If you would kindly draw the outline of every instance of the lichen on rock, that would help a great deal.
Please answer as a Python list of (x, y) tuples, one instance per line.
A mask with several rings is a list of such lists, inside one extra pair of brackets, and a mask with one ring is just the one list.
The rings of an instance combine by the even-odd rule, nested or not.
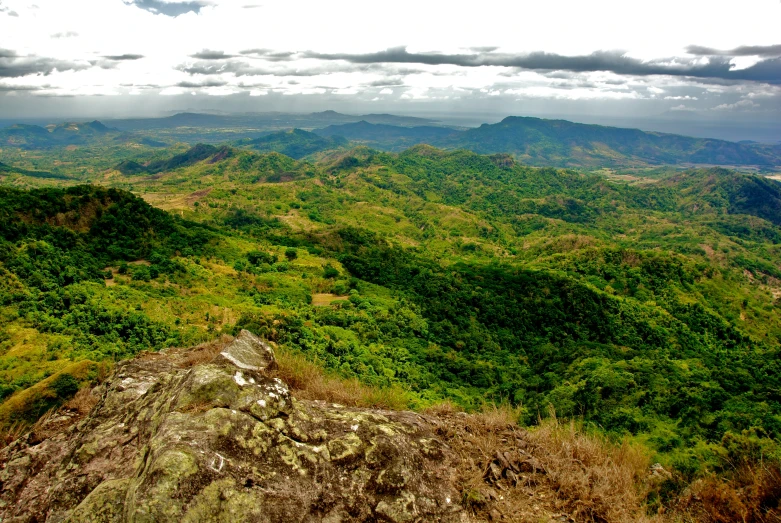
[(272, 348), (245, 330), (214, 359), (191, 367), (182, 365), (184, 350), (169, 350), (117, 364), (113, 376), (91, 392), (101, 399), (88, 416), (69, 428), (40, 442), (22, 438), (0, 452), (0, 519), (3, 523), (86, 521), (96, 522), (351, 521), (467, 521), (451, 473), (458, 457), (434, 434), (432, 427), (420, 414), (342, 407), (323, 402), (296, 400), (283, 382), (267, 374), (276, 365)]

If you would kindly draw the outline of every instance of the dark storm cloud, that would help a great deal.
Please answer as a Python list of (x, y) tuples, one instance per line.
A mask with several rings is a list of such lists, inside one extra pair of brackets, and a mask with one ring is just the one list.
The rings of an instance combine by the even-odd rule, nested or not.
[(190, 57), (202, 60), (221, 60), (225, 59), (234, 58), (236, 55), (230, 55), (225, 53), (224, 51), (205, 49), (201, 51), (190, 56)]
[(693, 55), (706, 56), (731, 56), (729, 57), (746, 56), (775, 57), (781, 56), (781, 45), (761, 46), (742, 46), (729, 50), (720, 50), (713, 48), (694, 45), (686, 47), (686, 52)]
[(138, 60), (144, 58), (144, 55), (138, 54), (123, 54), (121, 55), (104, 55), (103, 58), (114, 61), (131, 61)]
[(61, 32), (55, 33), (51, 35), (50, 34), (51, 38), (58, 39), (67, 38), (71, 38), (79, 36), (80, 35), (76, 32), (71, 31), (67, 31), (65, 32)]
[(190, 88), (218, 87), (224, 86), (228, 84), (228, 82), (220, 80), (207, 80), (202, 82), (197, 82), (183, 81), (176, 84), (177, 87)]
[(54, 59), (45, 57), (31, 56), (21, 56), (12, 50), (4, 49), (0, 49), (0, 78), (12, 78), (21, 77), (34, 74), (40, 74), (47, 75), (56, 70), (60, 71), (73, 70), (80, 70), (89, 68), (91, 64)]
[(209, 4), (206, 2), (198, 0), (179, 2), (165, 2), (158, 0), (124, 0), (126, 4), (133, 5), (137, 7), (151, 12), (157, 14), (162, 14), (167, 16), (174, 17), (191, 12), (199, 13), (200, 9)]
[(607, 71), (622, 75), (646, 76), (655, 75), (666, 75), (702, 78), (719, 78), (729, 80), (750, 80), (777, 84), (781, 84), (781, 63), (776, 59), (765, 60), (745, 69), (733, 70), (728, 58), (711, 58), (708, 63), (686, 62), (672, 59), (664, 60), (645, 61), (627, 56), (620, 51), (601, 51), (579, 56), (565, 56), (552, 53), (536, 52), (519, 55), (500, 53), (450, 54), (430, 53), (408, 53), (405, 47), (397, 47), (374, 53), (361, 54), (304, 52), (301, 57), (333, 61), (345, 61), (358, 64), (397, 63), (416, 63), (430, 65), (454, 65), (466, 67), (497, 66), (539, 71), (553, 71), (562, 70), (574, 72), (586, 72)]

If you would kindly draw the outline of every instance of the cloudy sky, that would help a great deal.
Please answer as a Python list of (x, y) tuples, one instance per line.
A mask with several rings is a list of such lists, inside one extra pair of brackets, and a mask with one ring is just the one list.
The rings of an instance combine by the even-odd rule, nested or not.
[(611, 1), (453, 1), (397, 0), (393, 2), (273, 0), (0, 0), (0, 118), (51, 116), (150, 115), (186, 108), (204, 108), (231, 111), (312, 110), (427, 112), (529, 114), (672, 115), (724, 119), (781, 119), (781, 2), (774, 0), (713, 1), (685, 0), (643, 2)]

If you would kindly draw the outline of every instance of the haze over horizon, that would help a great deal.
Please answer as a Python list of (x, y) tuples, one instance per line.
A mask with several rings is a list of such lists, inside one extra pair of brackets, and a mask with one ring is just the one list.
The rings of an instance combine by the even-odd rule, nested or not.
[(781, 19), (781, 3), (774, 0), (753, 0), (736, 9), (730, 2), (659, 2), (629, 9), (623, 3), (608, 0), (589, 3), (549, 2), (544, 5), (487, 2), (446, 7), (437, 3), (398, 2), (379, 15), (356, 2), (321, 4), (300, 1), (256, 4), (247, 0), (83, 0), (76, 2), (0, 0), (0, 120), (156, 117), (180, 111), (261, 112), (306, 112), (332, 110), (350, 114), (381, 113), (428, 116), (464, 126), (496, 121), (507, 115), (529, 115), (737, 140), (781, 141), (781, 43), (774, 35)]

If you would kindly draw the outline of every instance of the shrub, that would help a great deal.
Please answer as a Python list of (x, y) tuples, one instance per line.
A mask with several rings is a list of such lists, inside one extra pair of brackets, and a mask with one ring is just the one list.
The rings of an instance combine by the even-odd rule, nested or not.
[(323, 274), (324, 278), (330, 279), (334, 279), (340, 275), (339, 271), (333, 267), (329, 264), (327, 264), (324, 268), (324, 272)]

